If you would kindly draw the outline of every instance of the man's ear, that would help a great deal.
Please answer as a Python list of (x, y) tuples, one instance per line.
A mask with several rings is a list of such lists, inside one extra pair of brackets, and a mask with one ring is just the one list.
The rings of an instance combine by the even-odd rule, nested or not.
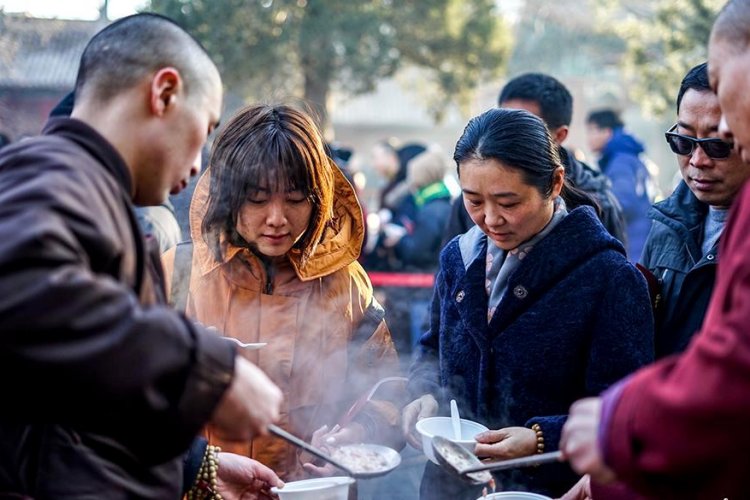
[(561, 145), (566, 139), (569, 133), (569, 125), (562, 125), (555, 129), (550, 131), (554, 141), (557, 145)]
[(156, 72), (151, 80), (150, 93), (150, 102), (151, 112), (157, 116), (163, 116), (176, 102), (176, 100), (183, 89), (183, 84), (181, 76), (178, 70), (172, 67), (165, 67)]

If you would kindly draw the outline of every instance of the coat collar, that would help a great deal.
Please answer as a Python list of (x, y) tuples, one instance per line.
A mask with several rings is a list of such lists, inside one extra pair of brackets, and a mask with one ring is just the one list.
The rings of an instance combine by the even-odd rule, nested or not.
[(132, 199), (132, 178), (127, 165), (116, 149), (96, 130), (81, 120), (64, 117), (57, 117), (49, 120), (42, 131), (42, 135), (58, 136), (63, 137), (79, 145), (95, 158), (100, 165), (114, 177), (127, 195), (128, 199)]
[[(500, 333), (534, 302), (544, 295), (574, 269), (597, 254), (609, 250), (613, 250), (624, 255), (625, 251), (621, 243), (607, 233), (590, 207), (580, 207), (573, 210), (544, 238), (538, 243), (508, 280), (508, 290), (495, 312), (488, 327), (486, 319), (487, 296), (484, 287), (484, 261), (487, 249), (486, 236), (476, 227), (460, 237), (458, 243), (464, 267), (459, 283), (459, 289), (465, 294), (464, 307), (472, 309), (466, 317), (475, 337), (486, 330), (491, 337)], [(483, 311), (479, 314), (480, 303)]]
[(703, 228), (708, 211), (708, 205), (698, 200), (683, 180), (680, 182), (670, 197), (653, 205), (649, 210), (648, 215), (650, 219), (660, 222), (675, 232), (680, 240), (684, 241), (695, 262), (701, 260), (702, 252), (699, 242), (703, 239)]

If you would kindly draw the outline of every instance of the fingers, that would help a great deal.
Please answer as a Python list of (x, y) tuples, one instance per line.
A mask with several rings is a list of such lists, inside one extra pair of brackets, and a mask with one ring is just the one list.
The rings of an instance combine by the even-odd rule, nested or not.
[(303, 464), (303, 468), (311, 475), (315, 477), (330, 477), (336, 474), (337, 469), (330, 464), (320, 467), (308, 462)]
[(320, 447), (320, 445), (324, 442), (325, 438), (328, 433), (328, 425), (324, 425), (313, 432), (311, 440), (311, 444), (316, 447)]
[(254, 466), (254, 475), (256, 479), (263, 482), (271, 487), (275, 486), (280, 488), (284, 486), (283, 482), (276, 474), (273, 470), (259, 462), (255, 461)]
[(402, 416), (402, 432), (409, 444), (416, 449), (421, 450), (421, 438), (416, 433), (415, 426), (417, 419), (418, 421), (421, 405), (420, 400), (416, 400), (406, 406), (403, 411)]
[(402, 413), (402, 430), (404, 435), (407, 436), (412, 432), (420, 411), (420, 406), (419, 399), (408, 404), (404, 409)]
[(337, 424), (325, 438), (324, 443), (327, 446), (337, 446), (363, 442), (365, 438), (365, 431), (361, 424), (357, 423), (352, 423), (341, 429), (338, 424)]
[(490, 444), (497, 443), (507, 438), (508, 436), (507, 432), (501, 429), (499, 430), (491, 430), (483, 432), (475, 436), (475, 440), (479, 443)]
[(572, 488), (561, 497), (557, 500), (589, 500), (591, 495), (590, 490), (590, 479), (588, 475), (581, 478)]
[(417, 450), (422, 451), (422, 441), (420, 436), (414, 431), (406, 435), (405, 437), (408, 444)]

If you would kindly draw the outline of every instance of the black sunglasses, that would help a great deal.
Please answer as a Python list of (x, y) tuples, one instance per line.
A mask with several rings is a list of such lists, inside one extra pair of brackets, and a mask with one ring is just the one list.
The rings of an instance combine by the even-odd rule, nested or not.
[(676, 133), (677, 123), (665, 133), (665, 138), (671, 149), (676, 154), (686, 156), (691, 155), (697, 146), (700, 146), (709, 158), (716, 159), (725, 159), (729, 157), (733, 148), (733, 144), (724, 141), (718, 138), (705, 138), (701, 139)]

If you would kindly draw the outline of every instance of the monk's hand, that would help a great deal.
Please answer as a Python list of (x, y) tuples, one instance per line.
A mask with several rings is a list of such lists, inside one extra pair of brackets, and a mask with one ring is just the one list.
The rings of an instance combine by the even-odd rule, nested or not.
[(571, 406), (569, 416), (563, 428), (560, 448), (573, 469), (580, 474), (590, 474), (592, 479), (600, 483), (606, 484), (615, 480), (615, 474), (605, 463), (600, 446), (598, 436), (601, 414), (602, 402), (601, 398), (587, 398), (578, 401)]

